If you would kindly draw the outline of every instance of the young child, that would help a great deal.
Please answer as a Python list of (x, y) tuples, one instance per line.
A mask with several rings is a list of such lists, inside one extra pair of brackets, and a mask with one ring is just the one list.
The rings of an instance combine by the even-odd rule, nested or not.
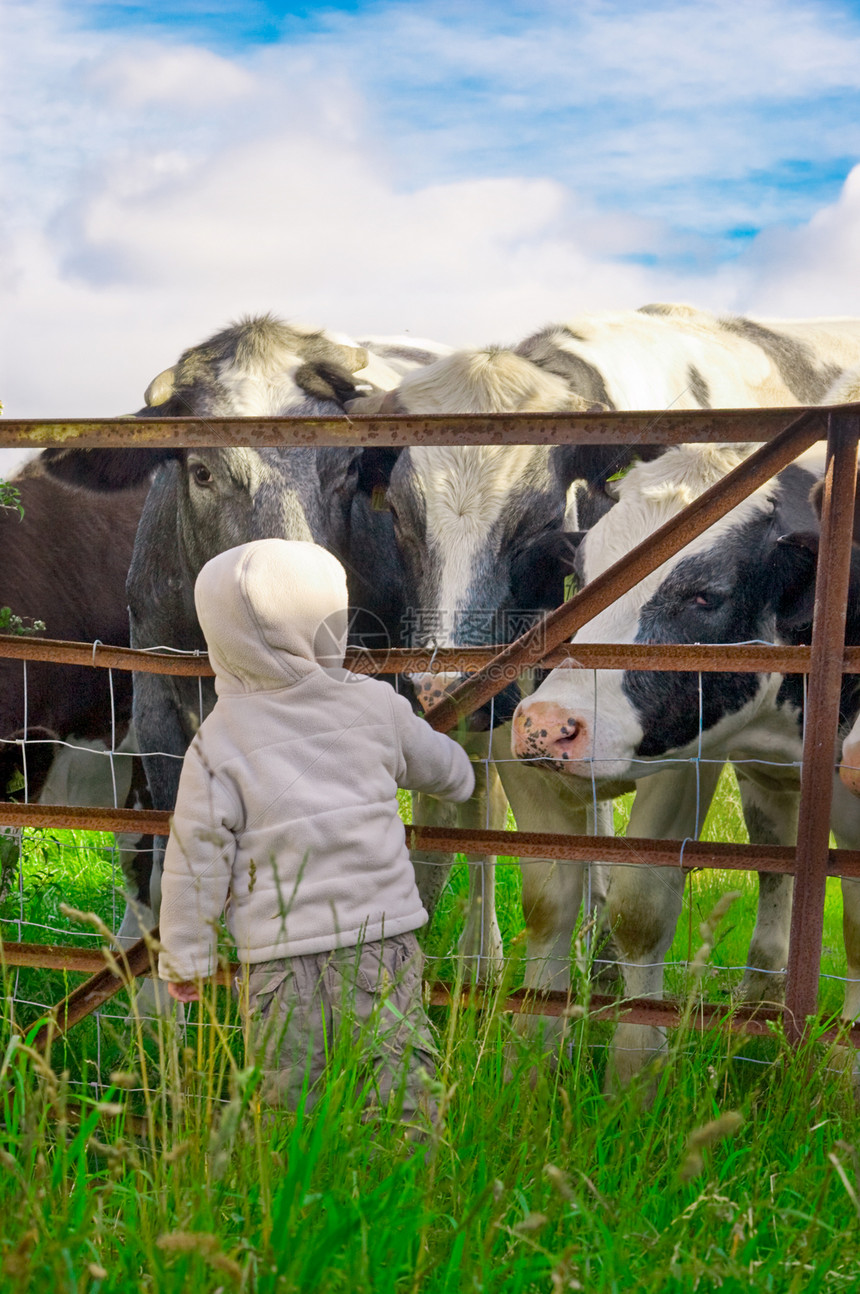
[(387, 683), (351, 674), (342, 667), (348, 622), (345, 570), (330, 553), (313, 544), (270, 538), (222, 552), (203, 567), (195, 586), (195, 603), (216, 677), (217, 702), (186, 753), (164, 866), (159, 971), (177, 1001), (196, 999), (201, 981), (215, 972), (217, 927), (223, 908), (245, 970), (241, 992), (256, 1060), (262, 1054), (264, 1099), (296, 1107), (306, 1081), (311, 1105), (337, 1030), (348, 1024), (368, 1073), (367, 1099), (384, 1103), (403, 1091), (402, 1117), (409, 1120), (423, 1102), (418, 1069), (433, 1073), (433, 1048), (421, 995), (422, 956), (414, 932), (428, 921), (418, 893), (395, 795), (398, 785), (457, 801), (467, 800), (474, 786), (473, 767), (460, 745), (431, 729)]

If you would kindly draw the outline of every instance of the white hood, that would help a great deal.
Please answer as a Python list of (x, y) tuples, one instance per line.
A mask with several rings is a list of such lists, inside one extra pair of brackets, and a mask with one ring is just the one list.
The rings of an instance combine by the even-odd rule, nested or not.
[(346, 575), (342, 566), (328, 551), (312, 543), (273, 538), (251, 542), (222, 552), (203, 566), (195, 585), (195, 606), (208, 646), (219, 695), (270, 690), (290, 686), (320, 668), (342, 667), (348, 623)]

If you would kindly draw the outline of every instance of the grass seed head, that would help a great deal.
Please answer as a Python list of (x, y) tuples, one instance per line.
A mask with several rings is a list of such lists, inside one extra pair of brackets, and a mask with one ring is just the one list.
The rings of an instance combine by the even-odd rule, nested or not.
[(166, 1163), (173, 1163), (184, 1157), (191, 1150), (193, 1142), (188, 1140), (179, 1143), (163, 1154), (163, 1161)]
[(743, 1123), (743, 1117), (736, 1111), (727, 1111), (718, 1118), (693, 1131), (687, 1140), (687, 1153), (679, 1174), (681, 1181), (690, 1181), (704, 1170), (703, 1150), (718, 1143), (727, 1137), (734, 1136)]
[(700, 926), (700, 933), (703, 940), (712, 944), (714, 935), (720, 923), (735, 901), (742, 897), (741, 891), (729, 891), (721, 896)]
[(140, 1076), (131, 1072), (117, 1070), (110, 1073), (110, 1083), (114, 1086), (127, 1090), (132, 1090), (140, 1085)]
[(242, 1269), (236, 1261), (221, 1251), (219, 1238), (211, 1233), (193, 1232), (174, 1232), (163, 1234), (156, 1242), (157, 1247), (165, 1252), (182, 1253), (196, 1253), (213, 1269), (222, 1273), (238, 1284), (242, 1279)]
[(545, 1164), (543, 1171), (553, 1187), (563, 1199), (570, 1203), (576, 1203), (576, 1197), (564, 1172), (556, 1166), (551, 1164)]
[(514, 1232), (521, 1234), (530, 1234), (535, 1233), (542, 1229), (547, 1223), (549, 1219), (544, 1214), (537, 1212), (530, 1212), (518, 1223), (513, 1226)]
[(156, 1240), (156, 1246), (164, 1252), (197, 1252), (205, 1255), (219, 1250), (220, 1244), (217, 1236), (210, 1233), (177, 1231), (163, 1234)]

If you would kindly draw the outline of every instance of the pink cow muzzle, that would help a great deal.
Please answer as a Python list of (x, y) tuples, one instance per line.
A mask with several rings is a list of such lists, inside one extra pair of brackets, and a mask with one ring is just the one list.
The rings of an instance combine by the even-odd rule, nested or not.
[(512, 722), (512, 752), (518, 759), (563, 762), (581, 766), (569, 768), (573, 775), (590, 775), (590, 768), (582, 765), (591, 756), (592, 740), (591, 728), (585, 718), (554, 702), (534, 702), (517, 706)]
[(414, 688), (417, 699), (425, 713), (438, 704), (463, 681), (463, 676), (456, 673), (429, 673), (414, 673), (409, 676)]

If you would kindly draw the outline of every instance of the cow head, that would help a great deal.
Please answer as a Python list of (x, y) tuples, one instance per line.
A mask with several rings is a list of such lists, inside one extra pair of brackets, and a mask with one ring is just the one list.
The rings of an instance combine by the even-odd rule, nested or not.
[[(733, 734), (744, 729), (768, 695), (775, 694), (780, 680), (768, 675), (626, 671), (588, 671), (557, 669), (518, 707), (513, 723), (513, 751), (518, 757), (548, 763), (570, 775), (602, 781), (634, 779), (666, 767), (666, 761), (724, 749)], [(781, 475), (776, 485), (764, 487), (589, 622), (574, 636), (576, 642), (732, 643), (773, 638), (775, 620), (767, 571), (785, 517), (811, 519), (807, 498), (813, 476), (795, 466)], [(585, 536), (579, 556), (585, 583), (604, 571), (737, 463), (749, 449), (681, 446), (655, 463), (636, 466), (620, 484), (618, 504)]]
[[(406, 606), (402, 637), (409, 646), (480, 646), (510, 641), (528, 628), (542, 612), (559, 604), (564, 598), (564, 578), (571, 573), (577, 536), (564, 535), (572, 482), (586, 478), (600, 488), (609, 474), (628, 461), (634, 451), (612, 446), (480, 446), (468, 447), (411, 447), (403, 452), (392, 469), (386, 498), (403, 564)], [(404, 378), (396, 390), (351, 404), (351, 411), (385, 414), (438, 414), (575, 411), (591, 408), (560, 379), (508, 350), (458, 352)], [(421, 703), (429, 707), (460, 681), (460, 677), (428, 674), (413, 679)], [(485, 727), (491, 712), (497, 722), (509, 718), (518, 694), (515, 681), (469, 723), (476, 728)]]
[[(304, 447), (277, 449), (171, 447), (106, 450), (52, 449), (44, 453), (45, 468), (65, 482), (93, 489), (114, 490), (138, 486), (160, 469), (158, 490), (174, 493), (186, 565), (193, 573), (218, 550), (256, 538), (277, 536), (317, 541), (345, 558), (353, 520), (353, 505), (361, 488), (372, 493), (377, 475), (374, 463), (387, 451)], [(265, 316), (240, 322), (183, 353), (176, 365), (157, 376), (146, 390), (147, 405), (135, 416), (140, 418), (297, 415), (330, 416), (343, 414), (343, 400), (356, 395), (358, 374), (372, 364), (367, 349), (339, 342), (323, 333), (297, 329)]]

